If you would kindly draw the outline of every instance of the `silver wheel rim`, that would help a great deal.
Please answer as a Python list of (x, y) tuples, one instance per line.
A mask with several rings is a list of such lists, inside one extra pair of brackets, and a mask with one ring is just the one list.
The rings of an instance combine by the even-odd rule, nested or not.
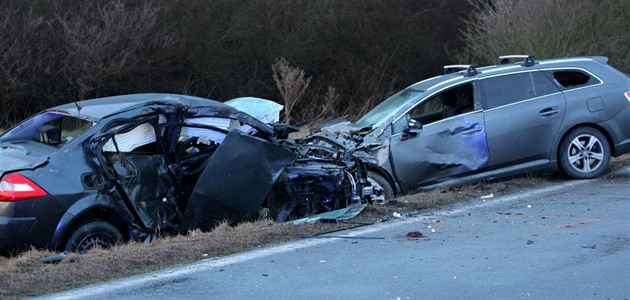
[(574, 169), (582, 173), (588, 173), (599, 168), (604, 158), (604, 151), (600, 140), (595, 136), (588, 134), (583, 134), (574, 138), (571, 142), (567, 151), (567, 155), (569, 162)]
[(100, 246), (102, 248), (106, 248), (112, 244), (112, 243), (108, 242), (109, 240), (100, 235), (92, 235), (82, 240), (77, 249), (79, 253), (84, 254), (96, 246)]

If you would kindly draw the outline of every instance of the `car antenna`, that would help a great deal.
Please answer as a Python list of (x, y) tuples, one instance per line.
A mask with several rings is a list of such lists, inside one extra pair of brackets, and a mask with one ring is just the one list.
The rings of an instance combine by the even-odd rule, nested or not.
[(80, 116), (80, 111), (82, 108), (75, 100), (74, 103), (77, 108), (77, 116)]

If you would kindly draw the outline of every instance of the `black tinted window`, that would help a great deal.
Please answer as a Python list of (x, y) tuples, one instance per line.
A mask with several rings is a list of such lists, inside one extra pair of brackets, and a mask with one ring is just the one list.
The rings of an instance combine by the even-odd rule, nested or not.
[(558, 88), (547, 78), (541, 72), (528, 72), (494, 77), (482, 80), (482, 84), (483, 88), (481, 97), (485, 100), (487, 108), (492, 108), (546, 95), (557, 92), (559, 92)]
[(564, 70), (560, 71), (552, 71), (551, 74), (552, 76), (559, 85), (566, 89), (581, 87), (599, 83), (600, 81), (593, 77), (581, 71), (577, 70)]

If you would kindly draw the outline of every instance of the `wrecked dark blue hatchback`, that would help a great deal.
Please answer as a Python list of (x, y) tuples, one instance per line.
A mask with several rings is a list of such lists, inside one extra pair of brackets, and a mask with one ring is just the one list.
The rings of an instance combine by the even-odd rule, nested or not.
[(270, 217), (280, 221), (293, 220), (319, 213), (364, 207), (364, 198), (375, 190), (364, 186), (366, 174), (360, 161), (332, 148), (305, 145), (288, 138), (289, 126), (267, 124), (229, 105), (206, 99), (180, 95), (152, 94), (134, 94), (74, 102), (48, 109), (20, 123), (0, 136), (0, 249), (6, 252), (31, 247), (83, 252), (96, 245), (107, 247), (120, 240), (146, 241), (156, 234), (183, 233), (193, 229), (209, 229), (221, 220), (237, 221), (261, 217)]
[(355, 122), (334, 122), (323, 127), (321, 132), (310, 137), (310, 143), (356, 149), (355, 156), (360, 156), (369, 168), (370, 180), (385, 189), (384, 199), (398, 193), (407, 194), (426, 189), (507, 176), (530, 171), (560, 171), (571, 178), (595, 178), (604, 172), (611, 156), (618, 156), (630, 152), (630, 78), (609, 65), (606, 57), (579, 57), (536, 61), (529, 55), (502, 56), (500, 65), (477, 68), (471, 65), (457, 65), (445, 66), (445, 74), (419, 82), (393, 95)]

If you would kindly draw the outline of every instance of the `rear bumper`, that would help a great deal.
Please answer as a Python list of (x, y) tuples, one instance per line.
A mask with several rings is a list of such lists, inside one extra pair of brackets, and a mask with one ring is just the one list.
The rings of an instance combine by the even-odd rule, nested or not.
[(32, 243), (28, 237), (36, 222), (36, 217), (21, 218), (17, 218), (4, 216), (0, 216), (0, 250), (7, 251), (12, 251), (21, 249), (25, 249), (31, 245)]
[(39, 248), (45, 248), (49, 246), (53, 235), (59, 222), (61, 215), (65, 212), (52, 197), (48, 196), (29, 200), (10, 202), (0, 201), (0, 251), (5, 252), (14, 252), (28, 249), (32, 247)]
[(627, 105), (623, 110), (618, 113), (615, 117), (611, 119), (601, 123), (599, 125), (605, 128), (610, 135), (612, 139), (613, 156), (620, 156), (626, 153), (630, 153), (630, 126), (627, 125), (630, 124), (630, 105)]

